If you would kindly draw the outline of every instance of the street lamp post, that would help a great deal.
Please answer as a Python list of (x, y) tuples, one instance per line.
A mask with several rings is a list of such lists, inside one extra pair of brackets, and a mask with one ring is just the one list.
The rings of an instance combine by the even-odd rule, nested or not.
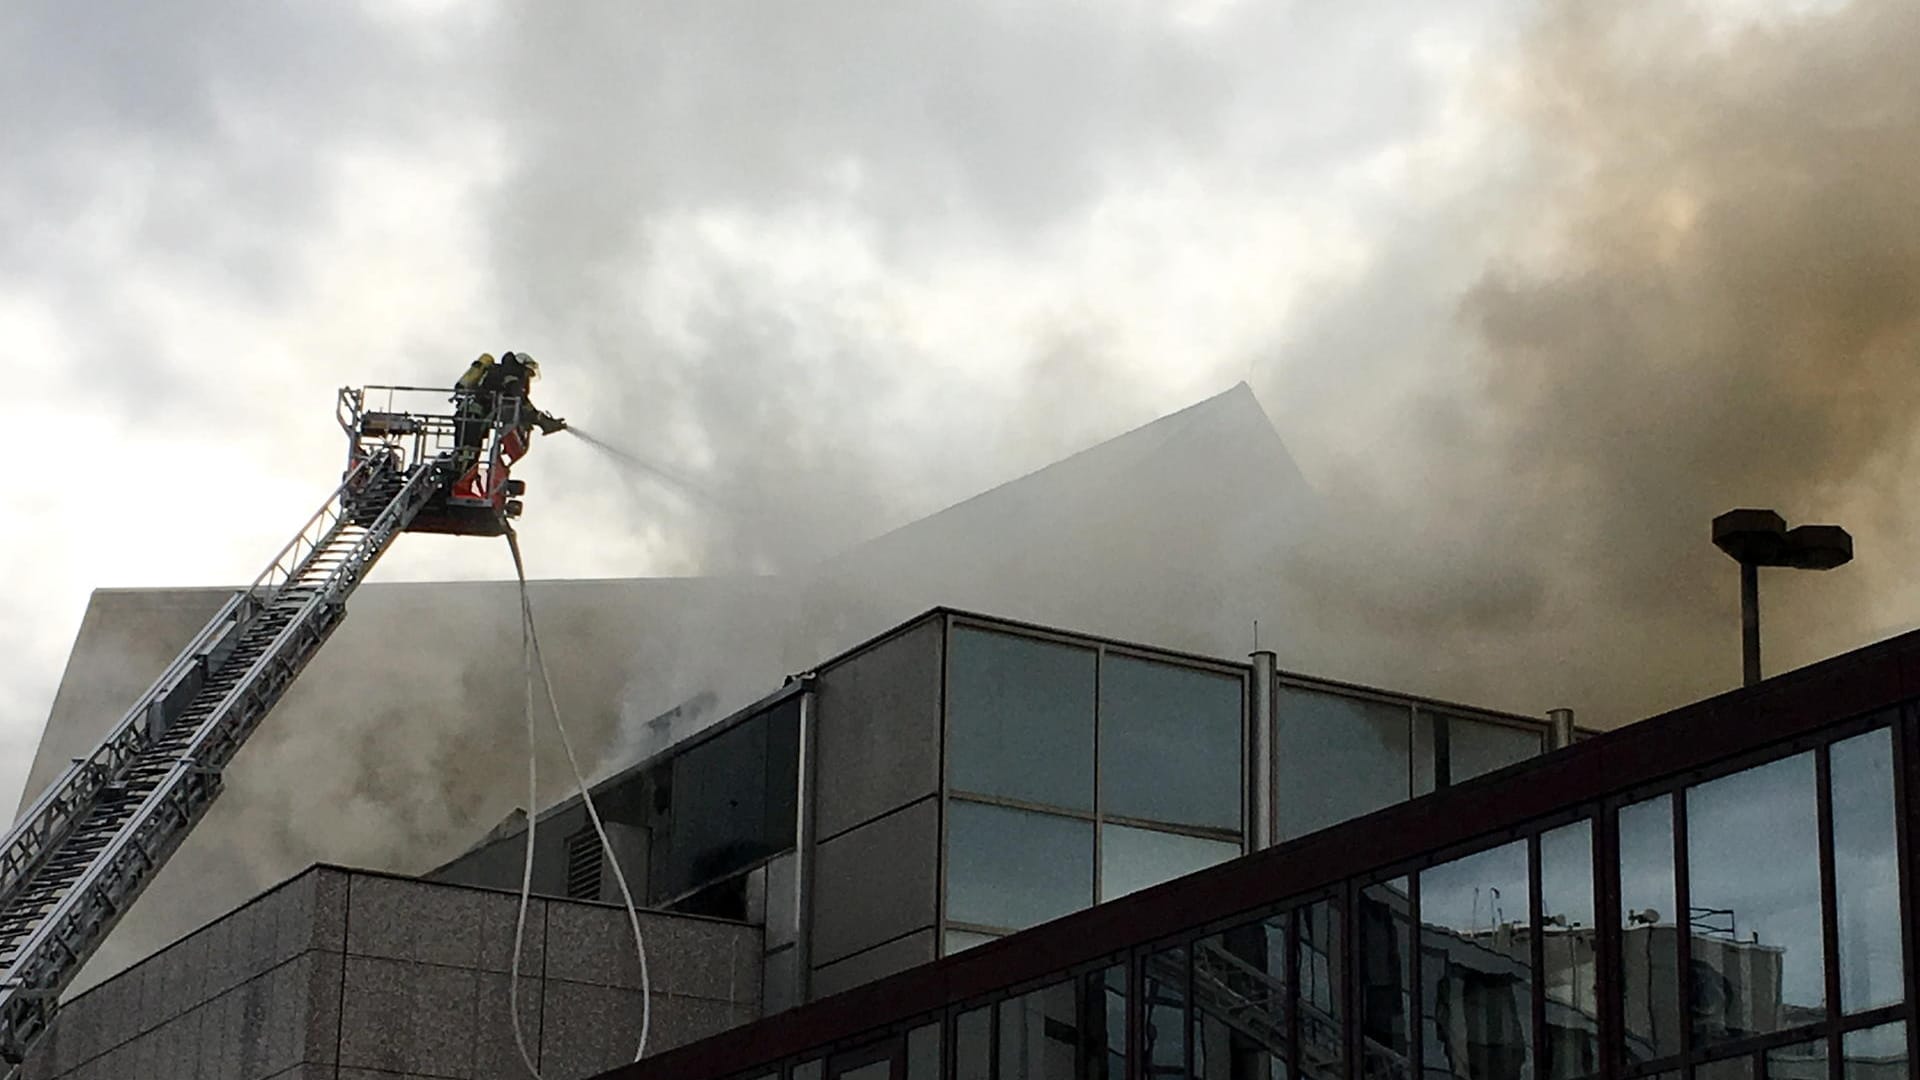
[(1820, 570), (1833, 569), (1853, 559), (1853, 539), (1843, 528), (1833, 525), (1802, 525), (1789, 529), (1781, 515), (1770, 509), (1733, 509), (1714, 518), (1712, 525), (1713, 543), (1740, 564), (1744, 685), (1753, 685), (1761, 680), (1758, 598), (1758, 568), (1765, 566)]

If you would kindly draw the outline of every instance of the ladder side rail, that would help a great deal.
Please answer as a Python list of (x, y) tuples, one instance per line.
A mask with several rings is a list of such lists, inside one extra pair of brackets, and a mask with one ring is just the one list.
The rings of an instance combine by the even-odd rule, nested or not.
[[(73, 825), (85, 819), (103, 789), (122, 774), (148, 740), (148, 722), (170, 720), (165, 706), (178, 688), (224, 643), (233, 640), (232, 632), (251, 620), (263, 603), (296, 574), (338, 528), (341, 516), (337, 509), (353, 485), (364, 480), (374, 466), (370, 458), (351, 471), (346, 478), (246, 589), (236, 592), (114, 726), (90, 754), (72, 763), (15, 822), (0, 845), (0, 903), (26, 882)], [(308, 542), (306, 554), (300, 555), (302, 541), (323, 522), (320, 538)]]
[(329, 572), (327, 583), (311, 596), (219, 704), (164, 777), (16, 952), (14, 961), (0, 977), (0, 1051), (17, 1054), (50, 1020), (60, 991), (200, 815), (219, 790), (221, 769), (343, 617), (343, 600), (446, 477), (443, 462), (434, 461), (418, 468), (356, 544), (352, 556)]
[(83, 818), (99, 793), (139, 752), (146, 742), (141, 721), (152, 717), (154, 707), (172, 695), (214, 645), (251, 612), (248, 594), (236, 591), (89, 755), (74, 761), (19, 817), (0, 844), (0, 897), (6, 897), (28, 877), (65, 829)]

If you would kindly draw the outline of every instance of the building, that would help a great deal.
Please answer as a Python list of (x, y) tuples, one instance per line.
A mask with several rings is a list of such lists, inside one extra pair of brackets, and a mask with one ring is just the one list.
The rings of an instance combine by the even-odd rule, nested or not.
[(1592, 738), (1215, 866), (608, 1073), (607, 1080), (1077, 1080), (1088, 1077), (1307, 1078), (1866, 1077), (1912, 1076), (1915, 960), (1914, 788), (1920, 757), (1920, 631)]

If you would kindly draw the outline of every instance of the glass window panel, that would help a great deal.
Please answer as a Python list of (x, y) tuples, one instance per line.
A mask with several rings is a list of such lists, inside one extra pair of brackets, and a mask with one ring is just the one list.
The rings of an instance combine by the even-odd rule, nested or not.
[(1723, 1059), (1697, 1066), (1694, 1071), (1694, 1080), (1755, 1080), (1752, 1054), (1745, 1054), (1737, 1057)]
[(955, 1021), (954, 1035), (955, 1057), (954, 1080), (991, 1080), (992, 1020), (990, 1009), (983, 1007), (959, 1014)]
[(820, 1058), (793, 1066), (792, 1073), (793, 1080), (819, 1080), (823, 1073), (824, 1063)]
[(1539, 755), (1542, 751), (1543, 739), (1540, 732), (1457, 716), (1449, 717), (1448, 758), (1450, 782), (1456, 784)]
[(1407, 878), (1366, 887), (1362, 892), (1357, 914), (1360, 951), (1361, 1026), (1363, 1059), (1360, 1074), (1363, 1080), (1374, 1078), (1404, 1078), (1409, 1076), (1409, 1038), (1411, 983), (1410, 903)]
[(1408, 706), (1280, 685), (1276, 694), (1275, 776), (1280, 840), (1294, 838), (1410, 798), (1410, 710)]
[(1415, 713), (1412, 723), (1412, 796), (1426, 795), (1436, 790), (1443, 765), (1438, 759), (1438, 729), (1446, 723), (1445, 717), (1421, 709)]
[(1692, 787), (1687, 791), (1691, 970), (1688, 982), (1696, 1046), (1778, 1031), (1826, 1018), (1814, 757), (1808, 752)]
[(890, 1059), (885, 1058), (862, 1065), (840, 1070), (835, 1075), (837, 1080), (888, 1080), (891, 1074), (892, 1064)]
[(1672, 798), (1666, 795), (1620, 808), (1617, 815), (1621, 908), (1621, 1007), (1624, 1020), (1624, 1052), (1629, 1062), (1651, 1061), (1680, 1051), (1680, 1017), (1677, 976), (1678, 956)]
[(1242, 751), (1245, 716), (1242, 681), (1237, 677), (1109, 653), (1102, 664), (1099, 682), (1100, 763), (1103, 813), (1157, 821), (1240, 830), (1242, 818), (1242, 791), (1234, 779), (1244, 776)]
[(1898, 1022), (1846, 1033), (1842, 1038), (1842, 1076), (1849, 1080), (1891, 1080), (1908, 1077), (1908, 1045), (1905, 1024)]
[(1543, 1075), (1549, 1080), (1576, 1080), (1599, 1072), (1597, 981), (1597, 939), (1592, 868), (1592, 823), (1582, 821), (1543, 833), (1540, 840), (1543, 968), (1538, 976), (1546, 1003), (1546, 1039)]
[(1423, 1067), (1425, 1075), (1498, 1080), (1518, 1080), (1532, 1073), (1532, 993), (1529, 866), (1526, 841), (1517, 841), (1431, 868), (1420, 874), (1423, 1022)]
[(1828, 1063), (1828, 1041), (1823, 1038), (1768, 1050), (1765, 1055), (1768, 1080), (1829, 1080)]
[(1101, 826), (1100, 893), (1102, 900), (1110, 900), (1234, 858), (1241, 854), (1240, 844), (1126, 826), (1107, 824)]
[(952, 799), (948, 805), (947, 918), (953, 921), (1020, 930), (1089, 906), (1093, 899), (1094, 826), (1091, 822)]
[(951, 639), (948, 698), (950, 783), (956, 789), (1089, 811), (1093, 805), (1095, 675), (1096, 653), (1091, 649), (956, 626)]
[(909, 1032), (906, 1041), (906, 1080), (940, 1080), (941, 1075), (940, 1036), (940, 1024), (926, 1024)]
[(1084, 977), (1083, 994), (1083, 1041), (1082, 1076), (1087, 1080), (1125, 1080), (1127, 1029), (1127, 970), (1125, 965), (1114, 965), (1104, 970), (1091, 973)]
[(948, 929), (944, 935), (944, 948), (943, 955), (951, 955), (991, 941), (997, 940), (1000, 935), (989, 934), (955, 929)]
[(1288, 916), (1281, 914), (1200, 939), (1193, 950), (1193, 987), (1196, 1017), (1194, 1075), (1205, 1080), (1281, 1080), (1287, 1075), (1288, 1047), (1291, 1040), (1291, 978), (1287, 960)]
[(1295, 911), (1297, 1007), (1298, 1011), (1298, 1069), (1304, 1080), (1340, 1080), (1345, 1077), (1343, 1020), (1344, 1012), (1344, 953), (1340, 906), (1332, 901), (1319, 901)]
[(999, 1071), (997, 1080), (1075, 1080), (1079, 1045), (1074, 984), (1069, 980), (1001, 1002), (998, 1043)]
[(1900, 1002), (1904, 996), (1904, 971), (1901, 946), (1891, 731), (1885, 728), (1834, 744), (1830, 756), (1841, 1006), (1850, 1013)]
[(1176, 947), (1163, 950), (1147, 957), (1143, 979), (1143, 1023), (1141, 1051), (1148, 1076), (1178, 1077), (1186, 1075), (1186, 976), (1187, 954), (1184, 948)]
[(664, 844), (656, 840), (651, 849), (649, 892), (657, 901), (679, 896), (794, 846), (799, 702), (796, 697), (680, 754), (667, 766), (669, 813)]

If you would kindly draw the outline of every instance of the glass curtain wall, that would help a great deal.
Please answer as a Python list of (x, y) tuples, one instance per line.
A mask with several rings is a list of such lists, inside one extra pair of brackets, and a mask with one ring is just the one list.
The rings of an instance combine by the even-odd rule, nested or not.
[(951, 628), (947, 675), (947, 773), (945, 908), (947, 953), (1231, 859), (1244, 851), (1245, 678), (1231, 668), (1196, 666), (1093, 642), (1040, 637), (962, 622)]
[(1310, 683), (1290, 678), (1279, 683), (1275, 696), (1275, 799), (1279, 841), (1298, 837), (1517, 763), (1538, 755), (1545, 749), (1544, 731), (1537, 725), (1433, 706), (1392, 695)]
[[(1841, 725), (1835, 734), (1563, 811), (1476, 844), (1434, 853), (1305, 895), (1132, 946), (1128, 952), (897, 1025), (889, 1037), (909, 1080), (931, 1073), (925, 1058), (945, 1052), (938, 1075), (954, 1080), (1366, 1080), (1372, 1078), (1527, 1080), (1893, 1079), (1912, 1075), (1902, 898), (1910, 868), (1903, 865), (1897, 735), (1888, 716)], [(872, 1060), (865, 1052), (832, 1058), (853, 1070)]]

